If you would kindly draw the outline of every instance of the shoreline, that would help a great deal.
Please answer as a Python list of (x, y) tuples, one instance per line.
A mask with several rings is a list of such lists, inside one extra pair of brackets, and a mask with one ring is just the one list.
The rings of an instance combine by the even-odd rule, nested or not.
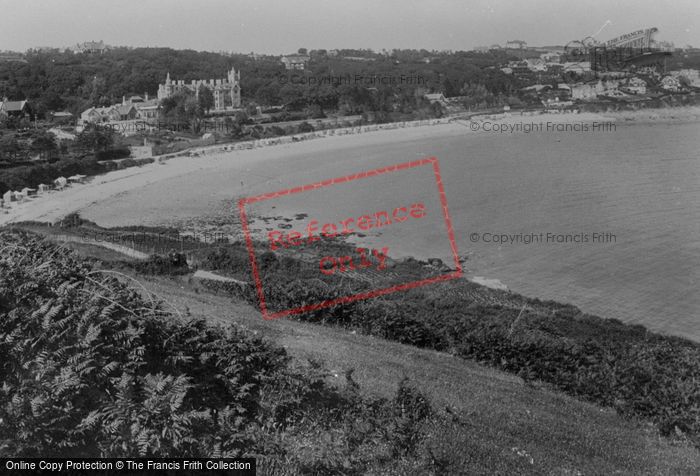
[[(237, 167), (253, 162), (282, 160), (288, 152), (296, 155), (318, 151), (329, 151), (354, 147), (389, 144), (400, 141), (464, 134), (494, 134), (481, 130), (469, 130), (468, 120), (488, 120), (502, 124), (514, 124), (524, 120), (545, 119), (553, 123), (565, 123), (595, 121), (619, 121), (623, 123), (668, 123), (700, 120), (700, 105), (692, 107), (652, 109), (598, 113), (580, 112), (549, 113), (536, 111), (526, 113), (508, 112), (496, 114), (475, 114), (469, 119), (461, 119), (459, 115), (445, 118), (399, 123), (380, 124), (319, 131), (282, 137), (200, 147), (164, 156), (154, 156), (154, 163), (110, 172), (92, 177), (85, 183), (72, 185), (64, 190), (52, 190), (41, 196), (35, 196), (27, 201), (13, 204), (11, 208), (3, 208), (0, 214), (0, 226), (22, 221), (46, 221), (54, 223), (69, 214), (126, 192), (164, 180), (218, 167), (228, 167), (234, 160)], [(244, 192), (232, 184), (235, 193)]]

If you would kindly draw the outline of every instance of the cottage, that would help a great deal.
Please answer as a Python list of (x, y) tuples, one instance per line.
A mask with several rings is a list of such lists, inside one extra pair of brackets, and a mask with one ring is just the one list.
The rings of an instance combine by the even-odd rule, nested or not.
[(137, 111), (137, 118), (145, 120), (151, 120), (158, 119), (160, 111), (160, 106), (158, 100), (147, 100), (146, 101), (134, 104)]
[(429, 93), (431, 94), (426, 94), (425, 93), (424, 98), (430, 102), (431, 104), (436, 103), (443, 105), (447, 103), (447, 99), (445, 97), (442, 93)]
[(6, 99), (0, 103), (0, 114), (12, 117), (25, 118), (23, 117), (31, 118), (33, 114), (29, 103), (27, 100), (19, 101), (9, 101)]
[(38, 194), (42, 194), (46, 192), (50, 189), (50, 186), (45, 184), (39, 184), (38, 187)]
[(8, 191), (4, 193), (2, 198), (3, 202), (3, 207), (9, 207), (11, 206), (12, 196), (13, 196), (12, 191)]
[(116, 111), (118, 112), (120, 121), (132, 120), (136, 118), (138, 114), (136, 107), (132, 104), (124, 104), (115, 107)]
[(95, 123), (102, 122), (102, 116), (96, 108), (92, 107), (82, 112), (80, 116), (81, 122), (86, 123)]
[(35, 191), (36, 193), (36, 189), (26, 187), (24, 188), (23, 188), (21, 192), (24, 197), (29, 197), (29, 196), (34, 194)]

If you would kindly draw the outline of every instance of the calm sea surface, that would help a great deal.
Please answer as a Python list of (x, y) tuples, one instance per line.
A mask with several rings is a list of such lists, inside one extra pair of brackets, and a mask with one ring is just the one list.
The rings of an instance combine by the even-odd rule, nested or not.
[[(570, 302), (591, 313), (646, 325), (654, 329), (700, 339), (700, 123), (684, 124), (619, 124), (614, 132), (583, 133), (451, 134), (441, 137), (328, 152), (292, 155), (284, 163), (278, 162), (199, 173), (157, 183), (120, 197), (119, 204), (98, 204), (86, 210), (85, 216), (105, 225), (164, 222), (176, 206), (178, 219), (231, 214), (230, 202), (241, 193), (231, 187), (243, 181), (245, 195), (263, 193), (428, 156), (438, 157), (459, 253), (467, 256), (466, 275), (497, 280), (512, 290), (533, 297)], [(295, 230), (313, 217), (323, 223), (422, 201), (429, 208), (427, 218), (369, 233), (365, 240), (369, 246), (389, 246), (392, 256), (439, 257), (448, 262), (450, 253), (432, 171), (425, 167), (260, 204), (250, 211), (259, 216), (292, 216), (302, 212), (310, 218), (291, 222)], [(263, 233), (275, 224), (254, 221), (253, 228)], [(493, 235), (511, 235), (515, 242), (496, 243)], [(163, 194), (177, 189), (177, 196), (164, 201)]]

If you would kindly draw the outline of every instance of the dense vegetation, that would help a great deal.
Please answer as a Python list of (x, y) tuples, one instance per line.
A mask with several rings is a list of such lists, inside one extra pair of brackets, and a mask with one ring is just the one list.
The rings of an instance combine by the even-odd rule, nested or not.
[[(321, 51), (313, 51), (307, 71), (293, 73), (307, 77), (357, 75), (421, 76), (424, 80), (423, 84), (381, 85), (348, 84), (335, 86), (312, 84), (293, 84), (289, 74), (278, 58), (265, 56), (255, 59), (245, 55), (231, 55), (164, 48), (118, 48), (100, 55), (47, 52), (32, 52), (26, 55), (27, 63), (13, 62), (0, 63), (0, 95), (13, 99), (31, 99), (37, 114), (42, 118), (48, 111), (65, 110), (78, 114), (90, 106), (107, 105), (120, 102), (123, 96), (147, 93), (154, 98), (168, 71), (172, 78), (182, 80), (221, 78), (232, 65), (241, 71), (242, 95), (245, 103), (255, 103), (263, 106), (283, 104), (297, 110), (311, 106), (353, 113), (369, 111), (412, 110), (422, 106), (419, 92), (442, 91), (448, 96), (479, 92), (481, 96), (472, 98), (478, 102), (495, 103), (514, 93), (521, 85), (494, 67), (510, 58), (503, 52), (482, 53), (466, 52), (447, 53), (407, 50), (396, 50), (390, 54), (382, 55), (366, 51), (342, 51), (334, 58)], [(346, 59), (360, 56), (367, 61)]]
[[(404, 343), (439, 350), (487, 364), (518, 375), (529, 382), (545, 382), (571, 395), (615, 409), (624, 415), (652, 420), (664, 435), (688, 435), (700, 448), (700, 345), (684, 339), (656, 334), (641, 326), (584, 314), (574, 306), (529, 299), (508, 292), (491, 290), (467, 281), (455, 281), (317, 311), (296, 317), (303, 320), (347, 326), (369, 334)], [(267, 253), (258, 259), (270, 309), (283, 309), (348, 295), (372, 288), (367, 283), (345, 278), (323, 283), (315, 266), (287, 257)], [(249, 274), (247, 256), (241, 247), (232, 246), (209, 252), (202, 264), (207, 269), (219, 269), (240, 277)], [(238, 285), (213, 285), (228, 288), (230, 292), (257, 304), (257, 298), (252, 287), (241, 290)], [(404, 266), (399, 275), (404, 276), (416, 266)]]
[[(317, 362), (303, 368), (292, 363), (284, 351), (236, 327), (220, 328), (183, 316), (174, 308), (123, 283), (126, 276), (100, 269), (64, 249), (18, 232), (0, 232), (0, 457), (97, 456), (130, 457), (205, 456), (256, 456), (263, 467), (287, 468), (285, 474), (404, 474), (412, 472), (439, 474), (464, 472), (463, 455), (444, 453), (446, 434), (454, 444), (469, 435), (461, 423), (440, 415), (413, 385), (403, 381), (392, 400), (364, 398), (349, 371), (340, 389), (327, 384), (327, 374)], [(509, 467), (521, 465), (516, 454)]]
[(129, 158), (130, 150), (112, 130), (105, 128), (87, 127), (72, 140), (57, 141), (53, 134), (41, 129), (32, 129), (25, 132), (0, 131), (0, 193), (10, 190), (20, 190), (25, 187), (35, 188), (40, 184), (50, 184), (57, 178), (61, 176), (67, 177), (74, 174), (93, 175), (150, 161), (127, 159), (118, 163), (111, 163), (106, 161)]

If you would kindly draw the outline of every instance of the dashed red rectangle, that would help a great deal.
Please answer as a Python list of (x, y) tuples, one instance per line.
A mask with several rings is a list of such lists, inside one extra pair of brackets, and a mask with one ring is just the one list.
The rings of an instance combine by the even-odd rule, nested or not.
[[(240, 199), (238, 203), (242, 225), (261, 311), (264, 319), (268, 320), (291, 315), (300, 314), (350, 302), (367, 299), (461, 277), (463, 273), (456, 245), (452, 223), (450, 217), (438, 160), (435, 156), (423, 159), (380, 168), (291, 188)], [(450, 248), (451, 256), (454, 261), (454, 270), (437, 276), (416, 280), (368, 291), (274, 312), (268, 310), (250, 229), (246, 206), (255, 203), (301, 193), (345, 183), (419, 167), (432, 167), (435, 179)]]

